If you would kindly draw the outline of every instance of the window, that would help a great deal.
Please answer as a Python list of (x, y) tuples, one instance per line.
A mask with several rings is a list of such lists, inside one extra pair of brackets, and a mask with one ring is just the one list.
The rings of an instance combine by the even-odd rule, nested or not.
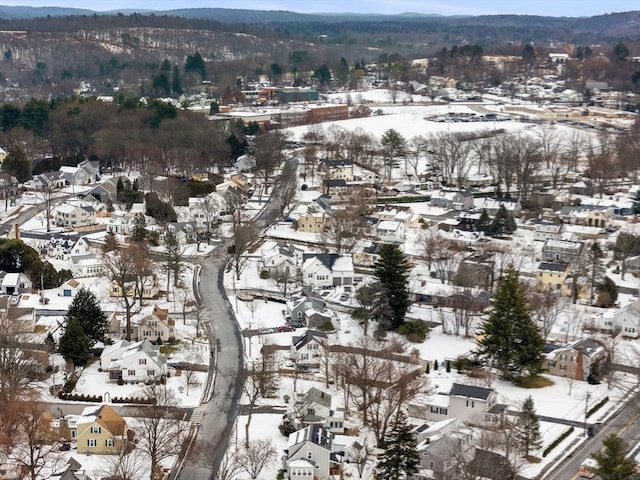
[(106, 439), (105, 444), (106, 447), (111, 448), (115, 445), (114, 444), (113, 439), (109, 438), (110, 439)]
[(312, 459), (312, 452), (310, 451), (308, 452), (307, 453), (307, 459)]
[(92, 434), (100, 434), (101, 432), (101, 427), (99, 426), (93, 425), (90, 430)]
[(152, 377), (156, 376), (155, 375), (155, 370), (151, 369), (147, 370), (147, 376)]
[(134, 376), (136, 375), (136, 371), (131, 369), (129, 369), (128, 372), (128, 376)]
[(95, 447), (97, 446), (97, 442), (96, 439), (88, 439), (87, 442), (87, 446), (90, 447)]
[(146, 359), (144, 358), (140, 358), (139, 361), (139, 365), (146, 365)]

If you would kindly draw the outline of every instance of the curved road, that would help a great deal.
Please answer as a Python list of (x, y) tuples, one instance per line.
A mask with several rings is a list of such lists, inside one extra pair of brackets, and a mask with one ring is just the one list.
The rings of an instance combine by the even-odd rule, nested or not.
[[(214, 374), (213, 394), (207, 403), (197, 434), (184, 464), (177, 475), (178, 480), (210, 480), (215, 478), (218, 468), (227, 449), (235, 420), (241, 409), (240, 400), (242, 395), (243, 345), (240, 329), (236, 321), (224, 289), (223, 280), (225, 261), (223, 247), (216, 250), (216, 255), (208, 258), (200, 264), (199, 293), (205, 308), (203, 316), (206, 321), (210, 339), (215, 338), (215, 345), (211, 346), (217, 356), (216, 367)], [(279, 191), (284, 186), (279, 182), (274, 187), (269, 202), (253, 221), (263, 229), (278, 219), (279, 213), (277, 203)], [(282, 178), (296, 182), (298, 159), (290, 158), (284, 164)]]
[(224, 264), (224, 255), (212, 257), (201, 264), (200, 279), (200, 295), (205, 306), (204, 317), (214, 324), (207, 324), (207, 328), (212, 327), (215, 332), (217, 362), (212, 396), (209, 400), (191, 451), (178, 477), (182, 480), (207, 480), (212, 479), (226, 450), (235, 419), (239, 412), (242, 389), (241, 373), (243, 366), (242, 342), (239, 329), (224, 291), (222, 280)]

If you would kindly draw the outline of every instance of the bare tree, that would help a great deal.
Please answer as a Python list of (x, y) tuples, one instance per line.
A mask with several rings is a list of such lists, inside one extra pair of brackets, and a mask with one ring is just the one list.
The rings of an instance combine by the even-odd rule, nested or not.
[(255, 160), (255, 169), (262, 176), (264, 184), (264, 193), (268, 192), (268, 181), (275, 171), (285, 159), (283, 151), (285, 147), (286, 135), (280, 131), (261, 133), (256, 138), (252, 149)]
[(137, 480), (143, 477), (145, 469), (143, 454), (138, 450), (135, 449), (129, 453), (126, 449), (124, 449), (116, 455), (109, 455), (107, 458), (107, 470), (109, 475), (124, 480)]
[(458, 188), (462, 188), (468, 174), (471, 164), (471, 154), (473, 146), (472, 142), (465, 140), (458, 135), (448, 133), (440, 133), (433, 137), (432, 144), (432, 148), (434, 152), (434, 156), (437, 160), (441, 172), (445, 180), (449, 184), (456, 184)]
[(296, 277), (296, 268), (292, 266), (287, 265), (285, 266), (281, 266), (271, 270), (270, 274), (270, 278), (275, 284), (278, 289), (283, 295), (286, 298), (291, 284), (293, 283), (295, 287)]
[(420, 390), (425, 385), (420, 377), (414, 376), (406, 365), (400, 365), (389, 358), (377, 358), (375, 370), (378, 374), (375, 382), (368, 393), (370, 400), (365, 408), (364, 424), (369, 427), (376, 437), (377, 445), (381, 448), (388, 430), (404, 407)]
[(151, 466), (151, 480), (153, 480), (162, 462), (176, 453), (176, 445), (181, 445), (186, 435), (188, 428), (188, 423), (183, 419), (184, 414), (173, 409), (177, 405), (175, 393), (163, 386), (153, 385), (146, 388), (144, 392), (145, 396), (150, 399), (156, 399), (152, 404), (138, 407), (138, 422), (137, 426), (138, 440), (138, 448), (147, 456)]
[(127, 246), (120, 245), (108, 247), (106, 243), (102, 253), (102, 261), (106, 275), (109, 279), (117, 288), (118, 295), (116, 295), (120, 302), (123, 306), (126, 325), (125, 338), (131, 340), (131, 318), (134, 312), (136, 287), (140, 285), (143, 280), (136, 275), (142, 275), (147, 271), (144, 269), (131, 268), (137, 265), (141, 266), (146, 264), (146, 254), (140, 250), (143, 247), (135, 242)]
[[(368, 413), (367, 407), (372, 400), (373, 389), (376, 384), (378, 378), (384, 378), (384, 371), (385, 365), (379, 361), (379, 355), (375, 353), (384, 350), (380, 342), (369, 337), (362, 336), (356, 341), (356, 345), (352, 350), (341, 355), (343, 361), (339, 364), (341, 368), (338, 375), (342, 376), (345, 384), (349, 385), (349, 400), (363, 415), (363, 420), (366, 425)], [(348, 403), (344, 404), (348, 409)]]
[(55, 470), (61, 463), (62, 459), (59, 452), (60, 440), (53, 429), (48, 417), (43, 415), (42, 408), (36, 401), (35, 396), (31, 398), (21, 402), (17, 420), (17, 427), (12, 434), (15, 435), (13, 447), (8, 456), (10, 460), (16, 462), (28, 472), (28, 477), (32, 480), (39, 480), (44, 472)]
[(191, 348), (186, 357), (186, 361), (191, 365), (187, 367), (187, 369), (182, 371), (183, 375), (184, 382), (186, 389), (186, 396), (189, 397), (189, 391), (191, 386), (197, 386), (201, 384), (196, 371), (194, 367), (198, 365), (202, 365), (204, 362), (204, 356), (200, 348)]
[(540, 289), (529, 289), (527, 295), (532, 318), (538, 327), (544, 339), (547, 339), (560, 314), (566, 307), (566, 303), (564, 295), (559, 291), (546, 288)]
[(250, 221), (243, 221), (234, 226), (233, 231), (234, 243), (229, 247), (228, 252), (230, 256), (231, 263), (235, 272), (236, 280), (240, 281), (240, 276), (247, 262), (246, 252), (257, 238), (257, 229), (255, 224)]
[[(240, 456), (235, 445), (229, 445), (220, 463), (215, 476), (216, 480), (236, 480), (243, 469), (239, 456)], [(203, 453), (206, 459), (215, 450), (208, 448)], [(209, 465), (208, 461), (205, 465)]]
[(55, 203), (55, 191), (52, 186), (44, 186), (44, 187), (36, 191), (35, 195), (37, 199), (42, 205), (46, 223), (46, 231), (48, 234), (51, 230), (51, 223), (53, 216), (53, 207)]
[(434, 247), (432, 262), (438, 279), (440, 279), (441, 283), (449, 283), (453, 276), (460, 260), (461, 250), (460, 246), (453, 240), (447, 239), (443, 239), (441, 242), (437, 243)]
[(268, 344), (264, 344), (262, 348), (262, 354), (260, 360), (252, 362), (246, 369), (244, 373), (244, 389), (248, 404), (248, 417), (245, 426), (245, 448), (248, 449), (250, 445), (250, 436), (249, 434), (253, 411), (260, 399), (269, 397), (277, 391), (279, 381), (275, 358), (275, 346)]
[(276, 458), (277, 451), (270, 439), (259, 439), (250, 442), (248, 447), (239, 454), (239, 459), (243, 469), (247, 472), (252, 480), (255, 480), (263, 470), (273, 464)]
[(588, 171), (588, 175), (597, 185), (598, 194), (602, 198), (610, 180), (616, 177), (618, 173), (617, 159), (615, 155), (615, 138), (609, 132), (601, 131), (596, 140), (590, 136), (587, 151)]
[(368, 443), (365, 440), (364, 445), (355, 446), (347, 452), (346, 457), (350, 462), (356, 465), (359, 477), (362, 478), (367, 464), (371, 461), (372, 450)]

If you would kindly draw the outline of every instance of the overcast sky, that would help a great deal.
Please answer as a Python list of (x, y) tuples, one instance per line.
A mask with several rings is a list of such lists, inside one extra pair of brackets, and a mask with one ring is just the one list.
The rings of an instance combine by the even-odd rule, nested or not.
[(0, 0), (1, 5), (42, 6), (51, 6), (85, 8), (97, 11), (103, 11), (121, 9), (142, 9), (165, 10), (177, 8), (217, 7), (232, 8), (240, 8), (264, 10), (287, 10), (306, 13), (317, 12), (391, 13), (416, 12), (428, 14), (455, 15), (510, 14), (528, 14), (552, 16), (589, 16), (615, 12), (620, 12), (640, 9), (639, 0), (458, 0), (352, 0), (346, 2), (342, 0), (193, 0), (96, 0), (89, 2), (82, 0), (28, 0), (4, 1)]

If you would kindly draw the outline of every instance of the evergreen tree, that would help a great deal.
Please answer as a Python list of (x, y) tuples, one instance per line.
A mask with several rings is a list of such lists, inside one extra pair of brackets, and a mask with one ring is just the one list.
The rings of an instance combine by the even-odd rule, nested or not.
[(494, 219), (489, 227), (489, 231), (490, 235), (495, 236), (501, 236), (506, 234), (510, 234), (516, 231), (517, 227), (514, 219), (508, 212), (503, 204), (501, 204), (498, 210)]
[(594, 241), (591, 245), (589, 252), (591, 268), (590, 279), (590, 304), (594, 304), (594, 297), (595, 291), (603, 276), (605, 270), (603, 264), (603, 259), (604, 255), (598, 242)]
[(132, 241), (137, 242), (141, 242), (145, 240), (147, 236), (146, 223), (145, 216), (139, 213), (134, 216), (133, 220), (133, 224), (131, 237)]
[(599, 465), (592, 469), (593, 473), (603, 480), (630, 480), (635, 478), (635, 473), (636, 465), (634, 460), (628, 457), (629, 447), (621, 438), (612, 433), (603, 440), (603, 449), (592, 455), (592, 457)]
[(607, 307), (613, 304), (615, 304), (618, 298), (618, 291), (617, 286), (613, 280), (612, 281), (607, 275), (602, 282), (598, 286), (597, 306), (603, 307)]
[(60, 337), (58, 352), (68, 361), (72, 361), (76, 367), (85, 365), (87, 360), (89, 348), (89, 340), (85, 334), (82, 327), (76, 318), (72, 317), (67, 323), (64, 334)]
[(82, 287), (77, 293), (72, 302), (68, 310), (66, 317), (67, 329), (72, 320), (76, 320), (87, 339), (87, 345), (90, 347), (100, 341), (104, 342), (106, 340), (107, 324), (107, 318), (105, 314), (101, 309), (97, 297), (90, 291)]
[(388, 305), (391, 311), (391, 323), (388, 329), (395, 330), (403, 324), (406, 312), (409, 305), (408, 276), (412, 267), (408, 259), (397, 245), (387, 244), (383, 244), (379, 250), (379, 259), (375, 265), (375, 273), (380, 287), (377, 293), (378, 298)]
[(16, 177), (19, 182), (22, 183), (31, 179), (31, 164), (24, 150), (18, 146), (12, 145), (9, 150), (1, 166), (2, 170)]
[(180, 73), (178, 66), (174, 66), (172, 71), (171, 84), (171, 88), (173, 92), (174, 93), (178, 95), (182, 94), (183, 93), (182, 82), (181, 84)]
[(378, 464), (376, 468), (376, 476), (381, 479), (388, 480), (398, 480), (411, 477), (419, 471), (420, 458), (416, 448), (416, 442), (411, 430), (411, 426), (407, 424), (404, 412), (399, 412), (391, 429), (384, 438), (385, 449), (384, 453), (379, 456)]
[(539, 418), (535, 410), (533, 399), (529, 395), (525, 400), (522, 406), (522, 410), (520, 415), (517, 419), (515, 427), (515, 436), (518, 441), (523, 455), (527, 458), (531, 450), (535, 450), (540, 448), (542, 444), (542, 440), (540, 432)]
[(542, 371), (543, 365), (542, 352), (545, 342), (531, 319), (524, 286), (519, 282), (518, 273), (511, 264), (498, 282), (498, 286), (488, 316), (481, 324), (478, 354), (491, 365), (499, 370), (503, 378), (516, 381), (528, 375), (535, 375)]
[(492, 221), (487, 212), (486, 209), (483, 209), (480, 217), (477, 221), (475, 225), (476, 230), (485, 233), (489, 233), (492, 223)]

